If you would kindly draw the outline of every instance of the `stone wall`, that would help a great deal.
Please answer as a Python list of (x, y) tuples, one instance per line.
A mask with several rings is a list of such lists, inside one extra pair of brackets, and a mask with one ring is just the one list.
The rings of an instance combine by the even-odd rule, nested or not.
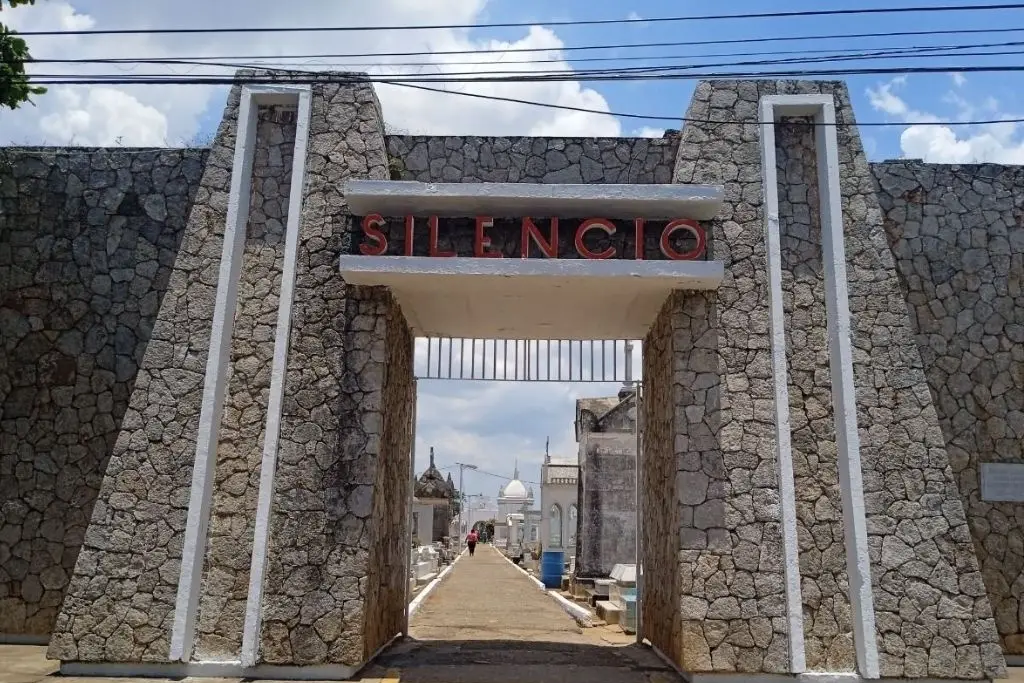
[(342, 182), (349, 177), (387, 178), (380, 106), (369, 83), (315, 86), (297, 266), (294, 303), (271, 528), (271, 545), (263, 598), (261, 660), (270, 664), (361, 664), (365, 653), (364, 628), (374, 495), (381, 444), (386, 321), (392, 304), (379, 291), (347, 286), (337, 274), (337, 255), (349, 252), (354, 229), (342, 192)]
[(643, 634), (650, 642), (674, 662), (684, 662), (682, 655), (682, 616), (680, 591), (682, 583), (679, 571), (679, 488), (677, 484), (677, 461), (673, 445), (676, 428), (672, 315), (676, 297), (666, 302), (643, 342), (643, 392), (637, 417), (642, 434), (643, 450), (638, 472), (643, 493), (642, 504), (641, 548), (643, 568), (642, 598), (640, 605)]
[(826, 324), (825, 283), (814, 128), (808, 119), (784, 119), (776, 128), (776, 142), (783, 305), (790, 404), (791, 449), (793, 462), (806, 665), (809, 671), (852, 671), (856, 668), (848, 584), (831, 381), (830, 374), (821, 370), (830, 366)]
[(255, 525), (256, 502), (259, 488), (281, 281), (284, 262), (284, 244), (295, 137), (295, 109), (280, 107), (259, 107), (250, 199), (250, 211), (239, 271), (238, 302), (232, 327), (224, 407), (220, 425), (215, 474), (195, 646), (196, 659), (234, 661), (240, 657)]
[(988, 165), (948, 166), (903, 162), (872, 164), (888, 242), (894, 255), (904, 295), (952, 469), (967, 516), (985, 584), (1006, 654), (1024, 655), (1024, 503), (988, 502), (981, 500), (979, 465), (986, 462), (1024, 463), (1024, 193), (1024, 168)]
[[(975, 679), (1001, 675), (1005, 669), (995, 626), (961, 503), (901, 289), (892, 252), (888, 247), (874, 182), (855, 125), (837, 128), (848, 270), (854, 374), (879, 658), (882, 676), (917, 678), (929, 677)], [(846, 88), (822, 84), (821, 89), (836, 94), (838, 122), (852, 124), (854, 120)]]
[(228, 100), (222, 123), (208, 157), (164, 296), (106, 472), (77, 563), (50, 644), (49, 657), (68, 661), (166, 661), (168, 656), (202, 394), (217, 277), (227, 205), (238, 102), (237, 88)]
[(580, 551), (576, 558), (576, 576), (582, 578), (607, 578), (616, 564), (634, 564), (636, 556), (636, 436), (631, 433), (590, 433), (584, 434), (580, 444), (580, 465), (578, 535), (577, 543)]
[(414, 353), (413, 337), (397, 303), (388, 293), (384, 326), (383, 397), (380, 453), (377, 462), (373, 509), (369, 531), (371, 549), (368, 567), (363, 656), (366, 660), (403, 630), (405, 621), (408, 580), (406, 570), (409, 552), (409, 508), (412, 494), (408, 476), (411, 466), (414, 427), (413, 420), (416, 392), (413, 367)]
[(428, 182), (518, 182), (541, 183), (630, 183), (645, 184), (670, 182), (679, 142), (677, 134), (659, 139), (643, 138), (556, 138), (522, 137), (402, 136), (393, 135), (386, 139), (394, 179)]
[[(878, 646), (883, 676), (981, 678), (1001, 672), (995, 629), (960, 505), (895, 275), (895, 265), (886, 245), (872, 179), (854, 126), (839, 126), (838, 132), (854, 348), (854, 369)], [(710, 656), (700, 670), (786, 671), (785, 608), (779, 526), (780, 513), (774, 447), (772, 372), (769, 360), (767, 287), (764, 254), (756, 103), (765, 94), (827, 93), (834, 96), (839, 123), (854, 122), (846, 88), (838, 83), (710, 82), (697, 87), (683, 134), (675, 181), (724, 184), (727, 201), (712, 225), (711, 257), (725, 262), (726, 276), (717, 294), (716, 334), (721, 378), (721, 420), (712, 433), (723, 456), (725, 497), (720, 532), (692, 536), (694, 547), (709, 546), (700, 558), (726, 564), (720, 596), (708, 608), (729, 606), (745, 644)], [(814, 506), (802, 506), (801, 576), (809, 594), (804, 600), (809, 664), (825, 667), (846, 666), (849, 650), (842, 632), (842, 604), (835, 624), (819, 618), (821, 586), (838, 583), (831, 599), (844, 590), (839, 567), (826, 573), (825, 557), (835, 555), (834, 505), (827, 493), (831, 480), (825, 468), (809, 482), (823, 488)], [(801, 390), (790, 397), (797, 419), (794, 438), (798, 459), (804, 443), (800, 419), (819, 419), (818, 398), (825, 384), (815, 377), (805, 393), (798, 365), (789, 379)], [(801, 270), (793, 278), (790, 319), (820, 311), (809, 318), (812, 328), (824, 325), (813, 286), (805, 287), (796, 276), (810, 277)], [(791, 226), (802, 242), (790, 242), (790, 258), (800, 258), (810, 237), (810, 202), (802, 197), (796, 206), (788, 186), (782, 198), (790, 200)], [(803, 162), (806, 144), (800, 142), (786, 159), (784, 186), (806, 185), (811, 175)], [(756, 598), (743, 597), (748, 585), (732, 567), (751, 570)], [(757, 619), (770, 619), (773, 637), (754, 638)], [(829, 432), (814, 433), (815, 448), (828, 458)], [(684, 629), (683, 664), (688, 667), (686, 638), (692, 634)], [(705, 643), (694, 637), (698, 648), (712, 647), (707, 633)], [(780, 139), (792, 140), (782, 125)]]
[(74, 567), (99, 488), (164, 295), (207, 154), (205, 150), (9, 149), (0, 151), (0, 361), (0, 634), (49, 635)]
[(769, 350), (769, 325), (766, 261), (760, 205), (762, 197), (757, 102), (761, 94), (773, 94), (773, 83), (715, 82), (700, 84), (688, 111), (673, 182), (722, 184), (726, 197), (718, 217), (709, 223), (709, 258), (725, 263), (725, 277), (718, 291), (704, 300), (689, 301), (673, 323), (674, 330), (688, 330), (679, 343), (693, 342), (687, 381), (681, 385), (694, 388), (677, 405), (677, 450), (681, 512), (681, 569), (683, 622), (682, 667), (697, 672), (788, 672), (789, 666), (779, 498), (774, 451), (774, 398)]

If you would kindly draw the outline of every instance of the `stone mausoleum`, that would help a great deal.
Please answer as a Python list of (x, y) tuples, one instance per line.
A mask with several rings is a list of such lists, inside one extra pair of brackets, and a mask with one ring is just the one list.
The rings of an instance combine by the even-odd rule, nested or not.
[(982, 680), (1003, 675), (1006, 659), (1024, 657), (1024, 170), (998, 166), (937, 166), (911, 161), (867, 162), (844, 84), (835, 82), (721, 81), (699, 83), (679, 131), (657, 139), (388, 136), (372, 85), (353, 75), (322, 75), (315, 82), (235, 85), (211, 149), (4, 149), (0, 155), (0, 627), (4, 639), (45, 641), (65, 673), (335, 678), (349, 675), (406, 629), (415, 388), (414, 337), (439, 336), (491, 339), (642, 339), (644, 360), (638, 461), (639, 635), (694, 678), (819, 672), (875, 678)]

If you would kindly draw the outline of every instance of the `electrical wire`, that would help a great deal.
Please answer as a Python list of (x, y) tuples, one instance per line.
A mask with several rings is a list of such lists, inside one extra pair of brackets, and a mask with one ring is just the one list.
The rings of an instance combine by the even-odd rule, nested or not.
[(978, 4), (905, 7), (855, 8), (704, 15), (643, 18), (567, 20), (532, 22), (508, 22), (472, 24), (337, 26), (267, 27), (225, 27), (145, 29), (141, 28), (115, 29), (84, 29), (65, 31), (32, 31), (20, 32), (21, 36), (63, 36), (211, 34), (232, 33), (282, 33), (398, 31), (503, 28), (519, 28), (535, 26), (588, 26), (648, 23), (670, 23), (719, 20), (796, 18), (832, 16), (956, 12), (1003, 11), (1024, 9), (1024, 3)]
[[(66, 81), (46, 80), (45, 85), (85, 84), (90, 85), (114, 84), (127, 85), (147, 84), (224, 85), (278, 85), (287, 83), (328, 84), (377, 83), (442, 94), (504, 102), (561, 110), (639, 120), (712, 125), (719, 124), (733, 124), (737, 122), (662, 115), (607, 111), (510, 97), (435, 88), (412, 82), (398, 82), (368, 77), (357, 78), (329, 73), (307, 73), (311, 78), (284, 80), (280, 78), (254, 78), (242, 77), (211, 79), (161, 79), (154, 81), (139, 81), (131, 79), (90, 81), (83, 79)], [(1001, 118), (984, 120), (944, 121), (862, 122), (847, 124), (842, 123), (828, 124), (811, 122), (807, 125), (825, 125), (870, 127), (921, 126), (962, 126), (1010, 123), (1024, 123), (1024, 118)], [(716, 78), (757, 78), (757, 75), (718, 74)], [(970, 69), (943, 67), (942, 72), (964, 72)], [(1024, 66), (1014, 66), (1002, 70), (1024, 71)], [(775, 125), (772, 121), (750, 122), (759, 125)], [(777, 77), (796, 77), (791, 72)], [(688, 79), (697, 79), (699, 76), (689, 75)]]
[(37, 63), (117, 63), (121, 62), (154, 63), (183, 60), (187, 62), (209, 60), (296, 59), (333, 59), (435, 56), (502, 54), (567, 52), (670, 47), (751, 44), (792, 41), (796, 42), (826, 40), (862, 39), (951, 35), (1004, 34), (1024, 31), (1024, 27), (993, 28), (931, 30), (786, 36), (765, 36), (749, 38), (719, 39), (697, 41), (632, 43), (605, 45), (564, 46), (559, 48), (509, 48), (364, 53), (343, 53), (284, 55), (241, 55), (164, 57), (150, 58), (90, 58), (32, 59)]
[[(635, 73), (639, 74), (687, 70), (702, 68), (720, 68), (744, 66), (816, 64), (845, 61), (922, 59), (948, 56), (971, 57), (1003, 56), (1024, 54), (1024, 50), (1011, 50), (980, 52), (967, 52), (959, 51), (980, 47), (1024, 47), (1024, 41), (1010, 41), (1001, 43), (981, 44), (970, 46), (956, 46), (952, 49), (941, 47), (925, 47), (846, 54), (827, 54), (811, 58), (805, 57), (794, 57), (772, 60), (753, 60), (713, 63), (692, 64), (688, 63), (658, 64), (639, 67), (619, 67), (587, 70), (571, 69), (541, 71), (535, 70), (509, 70), (441, 71), (430, 73), (430, 79), (486, 75), (490, 77), (505, 76), (534, 76), (546, 78), (563, 75), (573, 76), (573, 80), (587, 80), (589, 76), (610, 75), (622, 76)], [(260, 69), (288, 73), (297, 71), (294, 66), (284, 65), (275, 66), (256, 63), (198, 62), (177, 61), (174, 65), (183, 65), (240, 69)], [(172, 77), (176, 74), (132, 73), (131, 78), (153, 78)], [(50, 78), (69, 77), (75, 74), (48, 74), (29, 74), (33, 78)], [(402, 74), (388, 74), (387, 78), (422, 78), (423, 74), (406, 73)], [(88, 73), (81, 75), (99, 78), (122, 78), (124, 74), (100, 74)], [(472, 63), (478, 66), (504, 66), (505, 62)], [(394, 66), (390, 64), (378, 64), (378, 68)], [(449, 64), (435, 63), (431, 66), (441, 67)], [(316, 73), (303, 70), (302, 73)]]
[(152, 85), (157, 84), (194, 85), (270, 84), (287, 82), (292, 84), (315, 83), (353, 83), (362, 82), (391, 84), (426, 83), (457, 84), (562, 82), (642, 81), (681, 80), (793, 79), (827, 76), (926, 74), (931, 73), (1012, 73), (1024, 71), (1024, 65), (952, 65), (905, 67), (840, 68), (764, 71), (660, 73), (650, 73), (650, 69), (644, 68), (637, 72), (610, 69), (590, 72), (573, 70), (548, 73), (530, 71), (511, 76), (493, 75), (486, 72), (470, 72), (470, 76), (408, 74), (375, 76), (363, 74), (342, 74), (327, 72), (288, 70), (273, 70), (278, 76), (236, 76), (230, 75), (184, 76), (169, 74), (126, 76), (119, 74), (86, 74), (78, 76), (63, 74), (31, 75), (32, 82), (42, 85)]

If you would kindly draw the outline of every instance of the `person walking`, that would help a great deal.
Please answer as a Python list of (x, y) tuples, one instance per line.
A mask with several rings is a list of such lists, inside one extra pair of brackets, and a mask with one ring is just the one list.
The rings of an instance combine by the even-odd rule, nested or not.
[(471, 530), (467, 536), (467, 544), (470, 556), (473, 556), (475, 552), (475, 548), (478, 540), (478, 535), (475, 530)]

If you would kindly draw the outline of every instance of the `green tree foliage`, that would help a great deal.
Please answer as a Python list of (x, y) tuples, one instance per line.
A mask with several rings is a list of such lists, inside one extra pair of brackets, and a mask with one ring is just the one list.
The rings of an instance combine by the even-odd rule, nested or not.
[[(26, 42), (0, 21), (0, 108), (16, 109), (24, 102), (32, 103), (31, 96), (45, 94), (46, 89), (40, 86), (33, 86), (25, 72), (24, 64), (31, 59)], [(11, 7), (34, 4), (35, 0), (0, 0), (0, 10), (4, 9), (5, 3)]]

